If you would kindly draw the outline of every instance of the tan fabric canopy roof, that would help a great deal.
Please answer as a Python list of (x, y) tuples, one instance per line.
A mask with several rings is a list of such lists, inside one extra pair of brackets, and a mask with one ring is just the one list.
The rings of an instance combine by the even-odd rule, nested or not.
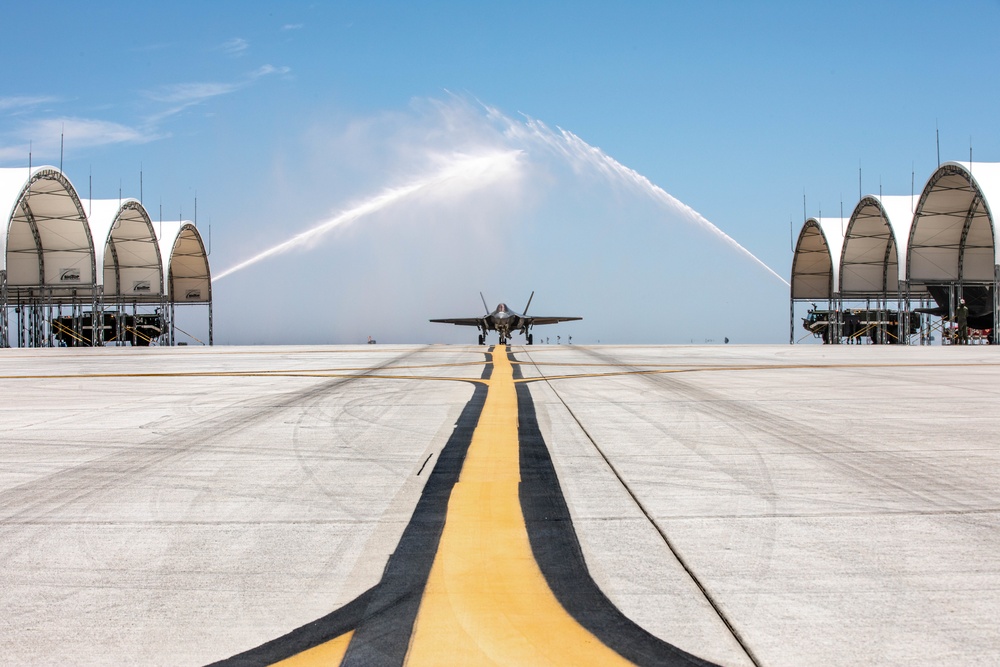
[(992, 282), (997, 261), (994, 220), (990, 204), (1000, 205), (1000, 163), (946, 162), (937, 169), (927, 182), (915, 211), (909, 242), (908, 270), (910, 282), (928, 284), (956, 282)]
[(843, 230), (847, 222), (847, 218), (809, 218), (802, 227), (796, 246), (793, 259), (791, 282), (792, 299), (830, 299), (839, 283), (839, 271), (843, 241)]
[(905, 258), (916, 198), (909, 196), (868, 195), (862, 198), (852, 213), (845, 235), (840, 276), (840, 292), (846, 298), (862, 298), (897, 293), (901, 281), (905, 281)]
[(83, 200), (82, 204), (87, 212), (95, 244), (96, 265), (103, 268), (98, 273), (98, 284), (102, 285), (105, 298), (120, 298), (132, 301), (158, 301), (164, 293), (164, 279), (159, 247), (152, 224), (147, 212), (139, 201), (134, 199), (118, 200)]
[(36, 287), (50, 289), (55, 296), (70, 295), (82, 289), (90, 292), (95, 284), (95, 260), (94, 247), (86, 216), (77, 193), (68, 179), (55, 167), (0, 169), (0, 209), (7, 213), (0, 255), (3, 269), (7, 271), (7, 285), (12, 288)]
[(128, 198), (119, 200), (81, 200), (67, 177), (56, 167), (45, 166), (32, 168), (0, 168), (0, 211), (6, 222), (0, 235), (0, 270), (6, 271), (7, 287), (15, 291), (38, 290), (56, 301), (103, 293), (105, 299), (158, 303), (165, 294), (173, 303), (211, 303), (211, 276), (207, 254), (198, 229), (190, 222), (163, 222), (155, 229), (146, 210), (138, 200)]
[(207, 254), (200, 234), (196, 226), (189, 221), (162, 223), (162, 235), (159, 239), (161, 255), (166, 260), (167, 290), (168, 300), (173, 303), (206, 303), (211, 301), (211, 277)]
[(996, 245), (996, 224), (991, 210), (1000, 206), (1000, 163), (946, 162), (935, 171), (918, 197), (869, 195), (862, 198), (847, 221), (837, 218), (811, 218), (804, 223), (793, 255), (791, 299), (829, 299), (836, 293), (845, 298), (865, 298), (898, 293), (901, 282), (908, 281), (910, 295), (926, 294), (926, 285), (954, 283), (993, 284), (1000, 259)]

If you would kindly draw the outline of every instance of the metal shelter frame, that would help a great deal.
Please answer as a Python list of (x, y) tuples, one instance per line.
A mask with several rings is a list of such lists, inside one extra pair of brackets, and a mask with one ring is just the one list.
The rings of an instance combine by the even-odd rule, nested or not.
[[(790, 284), (789, 343), (795, 344), (795, 302), (826, 301), (830, 310), (834, 310), (839, 300), (839, 270), (843, 240), (842, 231), (844, 218), (809, 218), (804, 223), (795, 246)], [(838, 322), (832, 322), (831, 339), (836, 340), (839, 336)]]
[(933, 287), (948, 290), (949, 322), (954, 320), (956, 304), (971, 287), (988, 290), (993, 312), (992, 336), (995, 341), (1000, 327), (1000, 264), (997, 256), (995, 220), (989, 205), (990, 199), (1000, 202), (1000, 163), (945, 162), (928, 179), (917, 204), (909, 239), (906, 267), (907, 271), (908, 302), (915, 289), (926, 290)]
[[(862, 197), (854, 209), (845, 230), (840, 273), (840, 301), (838, 310), (844, 313), (850, 304), (864, 305), (865, 312), (871, 312), (874, 301), (877, 325), (872, 340), (879, 343), (896, 343), (909, 344), (909, 309), (905, 284), (905, 263), (907, 242), (913, 218), (914, 198), (910, 196), (887, 196), (870, 194)], [(897, 325), (894, 329), (888, 324), (890, 312), (897, 313)], [(866, 331), (847, 332), (856, 338), (871, 332)]]
[(209, 345), (214, 345), (214, 330), (211, 275), (207, 252), (199, 230), (191, 221), (166, 223), (159, 240), (162, 254), (168, 258), (165, 266), (166, 282), (166, 299), (169, 306), (169, 317), (168, 338), (170, 346), (177, 344), (176, 306), (207, 305), (208, 311), (208, 321)]
[[(152, 342), (138, 331), (124, 331), (128, 309), (134, 318), (141, 309), (154, 309), (164, 323), (162, 339), (168, 346), (176, 343), (174, 316), (176, 303), (208, 304), (209, 346), (214, 343), (211, 283), (208, 256), (196, 227), (191, 223), (167, 223), (168, 253), (180, 242), (182, 251), (163, 262), (164, 238), (156, 233), (147, 211), (137, 199), (81, 200), (69, 179), (56, 167), (0, 169), (0, 211), (8, 211), (0, 240), (0, 347), (45, 347), (57, 345), (57, 336), (84, 345), (124, 344), (129, 336)], [(104, 334), (105, 313), (115, 312), (116, 331)], [(179, 281), (178, 290), (168, 289)], [(90, 332), (85, 331), (88, 316)]]
[(871, 312), (873, 301), (879, 323), (894, 305), (898, 314), (899, 330), (890, 332), (881, 324), (874, 341), (910, 344), (909, 325), (915, 305), (926, 306), (933, 290), (942, 301), (946, 295), (950, 312), (942, 317), (940, 328), (933, 325), (929, 314), (920, 317), (918, 344), (929, 343), (935, 327), (946, 333), (946, 323), (954, 321), (956, 302), (967, 293), (992, 300), (992, 337), (995, 343), (1000, 327), (1000, 267), (996, 243), (996, 225), (989, 203), (1000, 201), (1000, 163), (947, 162), (937, 167), (918, 197), (868, 195), (860, 199), (845, 227), (841, 218), (810, 218), (805, 221), (794, 249), (790, 295), (790, 344), (795, 343), (794, 312), (796, 301), (827, 301), (831, 313), (829, 342), (841, 342), (845, 307), (863, 302), (866, 312)]

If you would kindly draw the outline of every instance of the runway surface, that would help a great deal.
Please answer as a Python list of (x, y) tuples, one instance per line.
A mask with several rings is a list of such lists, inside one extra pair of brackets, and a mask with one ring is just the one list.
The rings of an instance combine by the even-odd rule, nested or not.
[(1000, 661), (1000, 521), (1000, 359), (990, 347), (912, 348), (878, 347), (355, 346), (339, 347), (0, 350), (0, 537), (0, 653), (5, 664), (556, 664), (980, 664)]

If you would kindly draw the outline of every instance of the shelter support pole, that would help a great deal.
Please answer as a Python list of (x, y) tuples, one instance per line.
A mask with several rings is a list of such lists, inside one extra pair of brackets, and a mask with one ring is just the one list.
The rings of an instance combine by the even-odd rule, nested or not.
[(29, 322), (29, 343), (31, 347), (40, 347), (39, 338), (39, 304), (41, 300), (41, 295), (38, 295), (36, 298), (32, 299)]
[(838, 293), (837, 331), (837, 344), (844, 344), (844, 336), (846, 328), (845, 309), (845, 299), (842, 293)]
[(832, 344), (841, 344), (841, 299), (839, 293), (834, 293), (831, 319), (832, 328), (831, 341)]
[(92, 317), (91, 346), (95, 347), (99, 345), (103, 347), (104, 341), (104, 334), (103, 325), (104, 321), (103, 314), (103, 299), (96, 284), (92, 291)]
[(6, 270), (0, 270), (0, 347), (11, 347), (8, 336), (9, 330), (8, 296), (7, 281)]
[(116, 300), (115, 336), (116, 345), (121, 346), (125, 344), (127, 333), (125, 329), (125, 310), (126, 306), (121, 294), (118, 294)]
[(175, 325), (175, 304), (171, 301), (170, 305), (169, 326), (169, 345), (174, 347), (176, 338)]
[(884, 292), (876, 297), (876, 314), (878, 325), (876, 332), (879, 344), (885, 344), (885, 321), (884, 314), (885, 294)]
[(827, 306), (828, 316), (826, 333), (827, 331), (827, 336), (824, 340), (824, 344), (832, 344), (834, 340), (835, 330), (835, 318), (834, 314), (836, 302), (831, 294), (828, 299)]
[(833, 320), (832, 318), (833, 329), (833, 333), (831, 337), (831, 342), (835, 344), (841, 344), (842, 327), (841, 323), (843, 300), (841, 294), (838, 292), (834, 293)]
[(1000, 344), (1000, 311), (1000, 292), (997, 291), (1000, 286), (1000, 264), (994, 266), (993, 295), (993, 327), (990, 338), (990, 342), (994, 344)]
[[(866, 305), (865, 310), (869, 340), (874, 343), (878, 341), (877, 330), (873, 337), (871, 309), (871, 300), (869, 296), (866, 300)], [(876, 314), (875, 323), (877, 327), (878, 321), (877, 316)]]
[[(953, 333), (951, 330), (951, 323), (955, 322), (956, 304), (956, 295), (957, 295), (955, 283), (949, 283), (949, 327), (948, 329), (949, 333)], [(955, 341), (952, 339), (949, 341), (953, 344)]]
[(39, 310), (41, 298), (39, 294), (39, 298), (33, 299), (31, 304), (29, 321), (30, 331), (29, 336), (30, 346), (34, 348), (40, 347), (40, 340), (39, 321), (40, 317)]
[[(933, 342), (932, 337), (932, 325), (931, 316), (926, 313), (922, 315), (925, 324), (926, 340), (928, 345), (932, 345)], [(928, 299), (925, 294), (921, 299), (921, 308), (928, 308)]]
[[(929, 334), (930, 334), (929, 327), (929, 316), (925, 313), (920, 313), (921, 321), (921, 345), (925, 344), (930, 345)], [(926, 308), (926, 300), (925, 296), (921, 295), (920, 304), (920, 308), (922, 309)]]
[(888, 309), (887, 305), (888, 299), (888, 295), (886, 291), (883, 292), (879, 298), (879, 310), (878, 315), (880, 324), (878, 332), (881, 344), (887, 343), (888, 337), (887, 313)]
[(909, 326), (910, 322), (909, 309), (909, 295), (908, 284), (904, 282), (897, 283), (897, 297), (899, 326), (898, 337), (900, 342), (905, 345), (910, 345), (909, 334)]
[(888, 294), (884, 290), (879, 300), (879, 317), (880, 325), (879, 329), (880, 343), (885, 344), (888, 340), (888, 326), (887, 322), (888, 302)]
[(794, 305), (795, 303), (794, 298), (790, 298), (789, 325), (789, 344), (794, 346)]
[(169, 338), (168, 319), (168, 307), (166, 295), (161, 294), (160, 308), (158, 312), (161, 316), (160, 324), (161, 328), (160, 343), (168, 345), (170, 344)]
[(213, 304), (211, 300), (209, 300), (208, 305), (209, 345), (210, 346), (214, 345), (213, 318)]
[(48, 317), (50, 314), (50, 306), (52, 295), (52, 289), (42, 294), (43, 299), (39, 304), (39, 317), (38, 321), (39, 329), (39, 341), (40, 347), (50, 347), (50, 339), (48, 325)]

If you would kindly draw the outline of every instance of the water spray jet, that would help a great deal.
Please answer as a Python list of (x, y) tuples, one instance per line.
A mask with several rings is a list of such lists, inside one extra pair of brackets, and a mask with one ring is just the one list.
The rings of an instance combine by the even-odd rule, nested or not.
[(484, 187), (509, 175), (516, 167), (521, 151), (517, 150), (487, 152), (475, 155), (457, 154), (448, 157), (443, 168), (429, 175), (414, 180), (407, 185), (386, 189), (355, 206), (303, 232), (221, 272), (212, 278), (215, 282), (270, 257), (284, 253), (295, 248), (311, 246), (332, 231), (405, 200), (448, 184), (477, 188)]

